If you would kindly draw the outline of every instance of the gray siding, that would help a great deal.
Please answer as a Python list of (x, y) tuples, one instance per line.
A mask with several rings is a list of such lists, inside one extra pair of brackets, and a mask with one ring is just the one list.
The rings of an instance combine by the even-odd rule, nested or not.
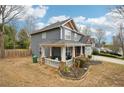
[[(32, 44), (31, 43), (32, 53), (37, 55), (40, 56), (40, 44), (41, 44), (47, 40), (56, 40), (56, 41), (60, 39), (60, 28), (55, 28), (57, 29), (53, 29), (49, 31), (46, 31), (46, 39), (42, 39), (42, 33), (35, 34), (31, 36)], [(46, 50), (45, 54), (48, 56), (49, 54), (48, 50), (49, 52), (49, 50), (47, 47)]]
[(40, 46), (39, 45), (41, 41), (41, 33), (31, 36), (32, 43), (31, 46), (33, 55), (34, 54), (38, 55), (39, 57), (40, 53)]
[(49, 40), (59, 40), (60, 38), (60, 28), (52, 30), (49, 31), (46, 31), (46, 39)]

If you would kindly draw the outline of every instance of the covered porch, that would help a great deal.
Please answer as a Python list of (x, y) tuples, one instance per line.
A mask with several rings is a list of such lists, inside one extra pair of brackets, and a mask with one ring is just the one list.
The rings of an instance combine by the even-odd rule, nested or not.
[(41, 58), (44, 58), (44, 63), (57, 68), (60, 66), (60, 62), (64, 62), (67, 66), (72, 66), (73, 64), (73, 58), (78, 57), (76, 56), (81, 56), (81, 55), (85, 56), (85, 46), (88, 46), (85, 44), (83, 44), (79, 42), (62, 41), (61, 41), (57, 42), (51, 43), (42, 44), (40, 45), (41, 49)]

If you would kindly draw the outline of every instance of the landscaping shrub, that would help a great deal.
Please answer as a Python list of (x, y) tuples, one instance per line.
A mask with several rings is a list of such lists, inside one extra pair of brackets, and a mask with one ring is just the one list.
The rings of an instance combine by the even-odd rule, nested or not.
[(120, 55), (116, 55), (111, 53), (112, 54), (108, 53), (102, 52), (99, 53), (98, 51), (94, 50), (93, 49), (93, 54), (96, 55), (104, 56), (109, 57), (123, 59), (119, 57), (121, 56)]
[(68, 66), (65, 66), (64, 68), (64, 72), (69, 72), (70, 70)]
[(100, 53), (99, 55), (108, 57), (117, 58), (118, 58), (118, 56), (110, 54), (104, 53)]
[(76, 67), (80, 67), (81, 68), (88, 64), (89, 63), (89, 59), (84, 57), (79, 57), (75, 59), (75, 63)]
[(99, 51), (95, 50), (93, 50), (93, 54), (96, 55), (100, 54), (99, 53)]
[(92, 57), (92, 55), (88, 55), (88, 58), (91, 59)]

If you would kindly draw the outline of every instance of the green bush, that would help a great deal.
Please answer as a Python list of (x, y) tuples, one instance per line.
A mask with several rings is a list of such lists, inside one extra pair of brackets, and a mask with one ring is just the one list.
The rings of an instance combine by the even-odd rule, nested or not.
[(88, 58), (91, 59), (92, 57), (92, 55), (88, 55)]
[(68, 66), (65, 66), (64, 68), (64, 72), (69, 72), (70, 70)]
[(99, 51), (95, 50), (93, 50), (93, 54), (95, 55), (99, 55)]
[(99, 55), (108, 57), (117, 58), (119, 57), (111, 54), (104, 53), (100, 53)]

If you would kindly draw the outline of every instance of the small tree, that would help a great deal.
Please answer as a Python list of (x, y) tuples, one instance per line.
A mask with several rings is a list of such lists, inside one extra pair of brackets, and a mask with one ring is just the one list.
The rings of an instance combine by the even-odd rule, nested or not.
[(30, 44), (28, 32), (26, 29), (21, 29), (18, 34), (19, 44), (20, 42), (21, 48), (29, 48), (29, 44)]

